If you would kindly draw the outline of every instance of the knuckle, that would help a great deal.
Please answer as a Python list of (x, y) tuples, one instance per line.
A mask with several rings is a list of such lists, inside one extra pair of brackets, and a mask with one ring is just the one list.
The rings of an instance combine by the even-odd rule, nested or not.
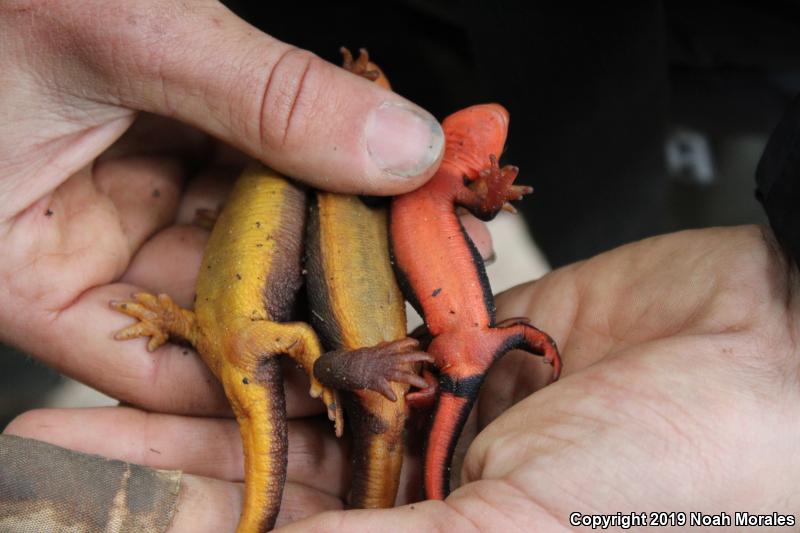
[(296, 48), (289, 48), (279, 55), (272, 65), (263, 85), (260, 119), (260, 136), (263, 145), (270, 149), (285, 149), (292, 139), (301, 138), (312, 117), (314, 105), (317, 98), (317, 89), (319, 78), (327, 67), (325, 62), (310, 52)]

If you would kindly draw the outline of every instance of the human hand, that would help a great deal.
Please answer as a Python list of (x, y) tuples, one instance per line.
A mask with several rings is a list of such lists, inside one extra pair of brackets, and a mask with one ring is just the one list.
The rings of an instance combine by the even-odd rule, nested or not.
[[(196, 250), (185, 243), (202, 238), (194, 229), (164, 229), (176, 222), (189, 222), (196, 207), (218, 207), (220, 169), (204, 167), (214, 162), (217, 151), (207, 133), (295, 178), (328, 190), (377, 194), (399, 193), (417, 187), (434, 171), (442, 150), (442, 131), (430, 115), (393, 93), (255, 30), (215, 1), (180, 2), (176, 0), (117, 3), (89, 0), (71, 2), (12, 0), (0, 4), (0, 69), (0, 241), (4, 304), (0, 310), (0, 339), (18, 346), (62, 372), (126, 402), (150, 409), (186, 414), (205, 412), (209, 404), (219, 407), (216, 394), (198, 392), (198, 399), (187, 399), (177, 387), (201, 382), (208, 372), (180, 357), (143, 355), (138, 345), (115, 343), (109, 333), (122, 322), (105, 306), (108, 300), (128, 297), (135, 285), (175, 294), (174, 275)], [(139, 110), (171, 117), (203, 132), (144, 115), (130, 131)], [(134, 390), (130, 383), (146, 376), (152, 384), (151, 390)], [(185, 179), (200, 175), (184, 188)], [(180, 378), (166, 372), (172, 366)]]
[(559, 341), (565, 365), (561, 381), (530, 394), (545, 383), (550, 369), (526, 354), (510, 353), (492, 370), (474, 411), (473, 428), (481, 431), (472, 442), (463, 463), (461, 486), (443, 502), (428, 501), (391, 510), (325, 513), (291, 525), (299, 531), (372, 531), (390, 524), (394, 531), (463, 530), (510, 530), (555, 531), (568, 528), (570, 513), (686, 512), (736, 512), (797, 514), (799, 501), (793, 489), (800, 465), (796, 444), (800, 431), (798, 407), (798, 281), (796, 268), (789, 267), (770, 236), (753, 226), (683, 232), (645, 240), (558, 270), (535, 282), (508, 291), (497, 298), (498, 319), (525, 315)]
[[(486, 530), (516, 528), (551, 531), (567, 527), (570, 513), (673, 511), (792, 513), (798, 504), (791, 491), (799, 461), (793, 446), (797, 436), (797, 303), (793, 296), (798, 280), (772, 242), (755, 226), (683, 232), (642, 241), (556, 271), (534, 283), (518, 287), (498, 296), (498, 318), (528, 316), (560, 342), (565, 363), (562, 380), (531, 395), (546, 382), (550, 368), (526, 354), (510, 353), (493, 368), (474, 411), (471, 427), (478, 433), (464, 458), (461, 485), (445, 502), (427, 501), (390, 510), (326, 512), (291, 525), (299, 530), (371, 530), (391, 524), (392, 530), (467, 529)], [(150, 417), (150, 423), (133, 423), (122, 409), (112, 419), (90, 412), (32, 412), (11, 425), (9, 431), (92, 452), (208, 475), (211, 465), (235, 465), (224, 477), (241, 476), (237, 445), (215, 446), (226, 439), (235, 443), (235, 427), (228, 421), (225, 439), (204, 433), (199, 418), (184, 422)], [(309, 487), (328, 479), (343, 484), (316, 488), (318, 499), (303, 511), (340, 508), (346, 485), (346, 456), (326, 431), (304, 433), (314, 443), (290, 461), (290, 478)], [(225, 524), (210, 521), (208, 505), (199, 514), (220, 529), (195, 529), (201, 531), (233, 529), (236, 517), (227, 515)], [(187, 492), (183, 505), (192, 510), (210, 488)], [(307, 516), (306, 512), (293, 514), (290, 483), (282, 516)], [(417, 461), (407, 462), (404, 485), (412, 484)], [(315, 468), (291, 471), (301, 457)], [(216, 506), (213, 517), (221, 517), (228, 511)], [(149, 446), (160, 450), (160, 456), (147, 451)]]

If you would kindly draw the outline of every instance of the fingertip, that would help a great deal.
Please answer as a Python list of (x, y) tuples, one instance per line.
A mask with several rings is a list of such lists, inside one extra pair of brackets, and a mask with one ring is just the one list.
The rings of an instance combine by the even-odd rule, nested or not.
[(382, 102), (368, 113), (364, 132), (366, 149), (370, 162), (379, 172), (377, 178), (378, 192), (397, 194), (415, 189), (427, 181), (437, 169), (444, 150), (444, 133), (438, 121), (428, 112), (409, 102), (395, 100)]
[[(280, 121), (273, 116), (262, 118), (265, 131), (283, 132), (277, 142), (269, 136), (260, 148), (258, 157), (281, 172), (315, 187), (333, 192), (382, 196), (401, 194), (419, 187), (432, 177), (438, 167), (444, 152), (444, 135), (441, 125), (430, 113), (400, 96), (317, 58), (301, 81), (292, 86), (296, 93), (291, 112), (286, 111)], [(264, 109), (276, 108), (267, 103)]]

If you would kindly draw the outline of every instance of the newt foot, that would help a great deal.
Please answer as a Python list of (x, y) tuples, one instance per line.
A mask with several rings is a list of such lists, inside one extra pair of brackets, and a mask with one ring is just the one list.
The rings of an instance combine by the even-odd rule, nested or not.
[(215, 224), (221, 212), (219, 208), (215, 209), (205, 208), (198, 208), (195, 213), (192, 223), (194, 225), (200, 227), (209, 231), (213, 230)]
[(319, 358), (315, 364), (314, 373), (324, 383), (334, 388), (353, 391), (368, 389), (379, 393), (391, 401), (397, 401), (397, 396), (391, 388), (391, 382), (403, 383), (422, 388), (427, 387), (427, 382), (413, 370), (412, 364), (420, 362), (432, 362), (433, 358), (425, 352), (418, 351), (419, 343), (410, 337), (399, 340), (381, 343), (375, 346), (350, 350), (339, 350), (328, 352)]
[(379, 78), (381, 74), (376, 65), (369, 62), (369, 54), (365, 48), (360, 48), (358, 59), (354, 59), (349, 49), (343, 46), (340, 49), (343, 59), (342, 67), (346, 70), (354, 74), (365, 78), (371, 81), (375, 81)]
[(426, 384), (424, 387), (419, 387), (419, 390), (406, 394), (405, 398), (409, 408), (415, 411), (427, 411), (433, 408), (438, 391), (438, 380), (436, 376), (425, 367), (422, 371), (422, 377)]
[(501, 209), (516, 213), (516, 209), (508, 202), (521, 199), (525, 195), (533, 192), (533, 187), (521, 185), (512, 185), (519, 172), (518, 167), (511, 165), (500, 167), (496, 156), (491, 154), (489, 165), (480, 170), (477, 177), (469, 186), (477, 196), (478, 202), (476, 209), (481, 215), (491, 218)]
[(183, 310), (166, 294), (153, 295), (148, 293), (138, 293), (133, 295), (134, 301), (111, 301), (110, 306), (114, 309), (140, 321), (115, 333), (114, 338), (118, 340), (126, 340), (138, 337), (151, 337), (146, 348), (152, 352), (169, 340), (171, 330), (176, 322), (183, 321)]

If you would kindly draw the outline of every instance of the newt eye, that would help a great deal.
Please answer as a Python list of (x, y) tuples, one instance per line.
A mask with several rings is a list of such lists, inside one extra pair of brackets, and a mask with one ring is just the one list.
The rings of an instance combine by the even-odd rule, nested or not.
[(469, 186), (471, 182), (471, 181), (467, 175), (465, 173), (462, 177), (464, 187), (465, 186)]

